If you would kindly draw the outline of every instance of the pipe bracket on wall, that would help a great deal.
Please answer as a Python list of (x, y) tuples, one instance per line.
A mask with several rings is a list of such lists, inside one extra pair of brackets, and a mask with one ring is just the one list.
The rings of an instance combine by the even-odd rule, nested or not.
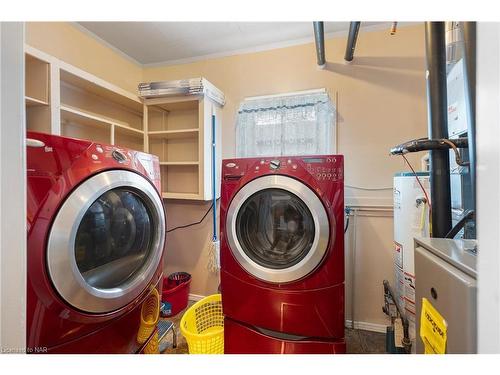
[(326, 66), (325, 52), (324, 37), (324, 23), (320, 21), (314, 21), (313, 24), (315, 41), (316, 49), (317, 60), (317, 64), (320, 69), (324, 69)]
[(350, 24), (348, 37), (347, 41), (346, 50), (344, 58), (346, 62), (351, 62), (353, 59), (357, 40), (361, 22), (357, 21), (355, 22), (351, 22)]

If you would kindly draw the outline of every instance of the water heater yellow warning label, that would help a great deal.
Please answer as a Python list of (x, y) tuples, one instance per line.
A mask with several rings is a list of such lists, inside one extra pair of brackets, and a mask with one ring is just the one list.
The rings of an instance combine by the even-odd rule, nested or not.
[(444, 354), (446, 349), (447, 335), (447, 324), (445, 320), (426, 298), (422, 298), (422, 307), (420, 321), (420, 336), (424, 344), (425, 350), (425, 354)]

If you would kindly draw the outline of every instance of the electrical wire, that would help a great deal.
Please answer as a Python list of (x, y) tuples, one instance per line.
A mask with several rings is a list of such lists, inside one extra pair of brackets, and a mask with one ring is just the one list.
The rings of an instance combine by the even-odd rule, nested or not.
[(404, 154), (401, 154), (401, 155), (404, 159), (406, 163), (409, 167), (414, 175), (423, 192), (429, 206), (429, 213), (431, 212), (432, 208), (431, 202), (428, 195), (419, 178), (417, 174), (412, 166)]
[(213, 202), (205, 213), (201, 219), (199, 221), (188, 224), (175, 227), (166, 231), (166, 233), (169, 233), (179, 229), (187, 228), (193, 226), (197, 225), (202, 223), (214, 206)]
[(346, 218), (346, 221), (344, 231), (344, 233), (345, 235), (349, 227), (349, 223), (352, 209), (350, 206), (346, 206), (344, 210)]

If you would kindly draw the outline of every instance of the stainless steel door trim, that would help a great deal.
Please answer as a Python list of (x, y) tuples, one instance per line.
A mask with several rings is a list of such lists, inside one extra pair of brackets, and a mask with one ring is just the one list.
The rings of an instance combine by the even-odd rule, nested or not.
[[(285, 283), (298, 280), (311, 273), (321, 262), (326, 252), (329, 241), (329, 220), (325, 209), (319, 198), (309, 187), (295, 179), (282, 175), (268, 175), (253, 180), (241, 188), (234, 197), (229, 206), (226, 221), (226, 232), (231, 251), (239, 263), (247, 272), (261, 280), (273, 283)], [(262, 266), (252, 260), (244, 251), (238, 240), (236, 232), (236, 221), (239, 210), (245, 201), (251, 196), (259, 191), (268, 189), (281, 189), (294, 194), (304, 202), (310, 211), (314, 221), (315, 233), (312, 247), (306, 256), (298, 263), (290, 267), (282, 269), (273, 269)]]
[[(103, 313), (113, 311), (125, 306), (133, 300), (146, 288), (158, 266), (163, 252), (165, 237), (165, 218), (161, 198), (151, 183), (139, 174), (124, 170), (112, 170), (100, 173), (86, 180), (73, 191), (62, 205), (55, 219), (50, 232), (47, 247), (47, 258), (48, 272), (54, 286), (63, 299), (73, 306), (83, 311), (93, 313)], [(150, 209), (153, 219), (155, 234), (148, 259), (139, 272), (119, 287), (108, 289), (98, 289), (88, 284), (81, 274), (76, 263), (74, 246), (77, 231), (83, 217), (91, 205), (103, 194), (108, 191), (120, 187), (131, 188), (141, 196)]]

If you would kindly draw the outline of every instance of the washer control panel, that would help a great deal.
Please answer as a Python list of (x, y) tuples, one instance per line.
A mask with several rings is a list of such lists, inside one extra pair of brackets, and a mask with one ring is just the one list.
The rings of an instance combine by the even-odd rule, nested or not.
[(329, 157), (312, 157), (304, 158), (303, 160), (306, 165), (306, 169), (312, 175), (319, 181), (335, 181), (343, 179), (343, 171), (342, 164), (340, 164), (335, 156)]
[(297, 170), (300, 163), (312, 175), (319, 181), (335, 181), (343, 179), (343, 170), (341, 158), (334, 156), (319, 156), (317, 157), (301, 157), (289, 158), (261, 159), (259, 163), (254, 167), (256, 171), (266, 168), (271, 171), (277, 172), (286, 170), (289, 171)]
[(124, 149), (119, 148), (115, 146), (109, 145), (95, 144), (91, 150), (91, 154), (90, 156), (92, 160), (99, 163), (103, 160), (108, 159), (112, 159), (119, 164), (123, 164), (127, 165), (130, 164), (132, 156), (131, 152)]
[(244, 176), (246, 173), (251, 172), (259, 174), (263, 172), (296, 174), (300, 177), (304, 173), (304, 169), (318, 181), (343, 181), (343, 160), (342, 156), (334, 155), (329, 156), (280, 157), (255, 159), (228, 159), (223, 164), (222, 173), (224, 180), (237, 180)]

